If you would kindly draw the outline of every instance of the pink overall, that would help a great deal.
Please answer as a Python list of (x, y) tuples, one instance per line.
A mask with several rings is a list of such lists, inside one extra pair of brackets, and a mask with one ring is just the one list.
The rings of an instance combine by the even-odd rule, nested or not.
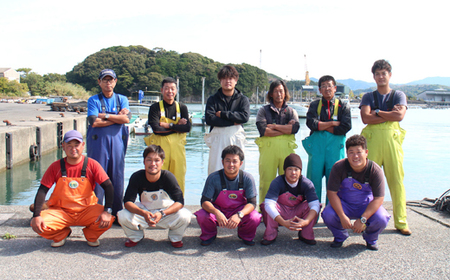
[[(232, 191), (231, 190), (223, 189), (219, 194), (213, 205), (225, 215), (228, 220), (233, 215), (242, 210), (247, 203), (247, 200), (244, 195), (245, 191), (241, 189)], [(238, 226), (238, 235), (242, 240), (251, 241), (255, 238), (257, 228), (261, 220), (261, 214), (254, 210), (249, 214), (244, 216)], [(202, 240), (207, 240), (217, 235), (217, 220), (215, 215), (204, 210), (202, 209), (194, 213), (197, 217), (197, 221), (202, 231), (200, 238)]]
[[(296, 216), (303, 219), (307, 216), (310, 210), (307, 201), (303, 201), (303, 195), (295, 196), (289, 192), (285, 192), (279, 196), (277, 202), (276, 206), (278, 211), (283, 219), (287, 220), (292, 218)], [(278, 228), (279, 224), (273, 219), (269, 216), (265, 210), (265, 203), (260, 204), (260, 208), (263, 214), (263, 220), (266, 227), (265, 233), (263, 238), (270, 241), (275, 239), (278, 234)], [(310, 223), (310, 224), (302, 229), (302, 237), (310, 240), (314, 240), (314, 235), (313, 228), (317, 221), (318, 220), (314, 219)]]

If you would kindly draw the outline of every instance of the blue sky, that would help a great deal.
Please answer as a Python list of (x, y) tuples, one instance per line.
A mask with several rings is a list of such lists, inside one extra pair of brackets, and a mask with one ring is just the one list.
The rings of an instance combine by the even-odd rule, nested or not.
[(393, 67), (392, 83), (404, 83), (434, 76), (450, 77), (447, 31), (449, 24), (445, 1), (328, 1), (252, 1), (132, 1), (85, 1), (25, 0), (21, 2), (0, 0), (0, 39), (0, 67), (27, 67), (40, 74), (53, 73), (66, 73), (92, 53), (113, 46), (141, 45), (150, 49), (159, 47), (180, 53), (189, 52), (199, 53), (221, 63), (246, 63), (261, 67), (265, 70), (286, 79), (304, 79), (305, 65), (304, 55), (307, 54), (307, 66), (311, 76), (317, 78), (328, 73), (338, 79), (352, 78), (358, 80), (373, 81), (370, 69), (374, 61), (381, 58), (389, 60)]

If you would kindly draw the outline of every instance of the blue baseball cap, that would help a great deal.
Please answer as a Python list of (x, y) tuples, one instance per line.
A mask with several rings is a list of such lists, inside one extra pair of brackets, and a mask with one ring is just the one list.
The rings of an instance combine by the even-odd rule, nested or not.
[(101, 71), (99, 75), (98, 79), (101, 80), (105, 77), (107, 76), (111, 76), (113, 79), (117, 79), (116, 72), (115, 74), (114, 70), (110, 69), (105, 69)]
[(75, 130), (70, 130), (72, 131), (68, 131), (64, 136), (64, 137), (63, 141), (67, 143), (71, 141), (72, 140), (76, 140), (80, 142), (83, 142), (83, 137), (80, 132), (79, 132)]

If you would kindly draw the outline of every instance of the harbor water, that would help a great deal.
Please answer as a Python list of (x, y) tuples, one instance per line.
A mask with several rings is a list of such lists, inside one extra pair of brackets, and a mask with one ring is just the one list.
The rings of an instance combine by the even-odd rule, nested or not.
[[(405, 118), (400, 124), (407, 132), (403, 145), (404, 153), (405, 184), (407, 200), (419, 200), (426, 197), (431, 198), (437, 198), (450, 187), (450, 173), (447, 166), (450, 162), (450, 150), (449, 146), (450, 132), (450, 109), (408, 109)], [(32, 203), (41, 179), (47, 167), (54, 161), (64, 156), (60, 149), (45, 155), (37, 162), (32, 162), (16, 166), (12, 169), (0, 173), (0, 205), (27, 205)], [(195, 205), (199, 204), (203, 187), (207, 176), (209, 149), (204, 142), (203, 137), (205, 133), (209, 131), (209, 127), (198, 127), (192, 127), (191, 132), (187, 135), (186, 156), (187, 166), (185, 200), (186, 205)], [(259, 135), (255, 125), (256, 111), (251, 104), (252, 112), (250, 120), (244, 127), (247, 135), (247, 142), (245, 152), (246, 170), (254, 176), (257, 186), (259, 181), (258, 165), (259, 153), (258, 148), (254, 142)], [(129, 145), (127, 151), (125, 169), (125, 186), (127, 186), (129, 178), (133, 172), (143, 168), (142, 152), (145, 147), (144, 136), (130, 136)], [(300, 119), (300, 129), (296, 136), (298, 147), (295, 152), (302, 157), (304, 167), (303, 174), (306, 174), (307, 155), (301, 144), (301, 140), (309, 135), (309, 130), (306, 126), (305, 119)], [(364, 126), (358, 112), (356, 118), (352, 118), (352, 129), (347, 135), (359, 134)], [(201, 111), (201, 104), (188, 104), (189, 112)], [(388, 189), (386, 191), (385, 201), (391, 201)]]

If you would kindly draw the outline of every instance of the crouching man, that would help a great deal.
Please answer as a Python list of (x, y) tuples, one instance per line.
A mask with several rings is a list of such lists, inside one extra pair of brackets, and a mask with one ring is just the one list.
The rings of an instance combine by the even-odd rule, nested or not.
[(245, 245), (252, 246), (256, 243), (253, 240), (256, 234), (257, 228), (261, 220), (261, 214), (254, 210), (256, 205), (256, 188), (254, 179), (250, 173), (240, 170), (244, 160), (244, 153), (237, 145), (229, 145), (222, 152), (222, 159), (223, 169), (214, 172), (209, 175), (206, 181), (203, 191), (201, 201), (202, 209), (196, 212), (197, 220), (202, 232), (200, 237), (202, 246), (209, 246), (215, 240), (217, 233), (217, 226), (230, 229), (238, 228), (238, 237), (242, 239)]
[[(148, 228), (169, 229), (168, 236), (172, 246), (180, 249), (183, 245), (182, 238), (186, 229), (190, 222), (191, 218), (191, 212), (185, 208), (183, 194), (174, 175), (169, 171), (165, 170), (161, 170), (164, 162), (165, 154), (162, 148), (156, 145), (150, 145), (145, 149), (143, 154), (145, 169), (135, 172), (130, 178), (129, 183), (124, 198), (124, 209), (118, 212), (118, 219), (126, 235), (129, 239), (125, 242), (125, 247), (135, 247), (144, 237), (144, 229)], [(138, 194), (140, 198), (140, 202), (135, 202)]]
[[(379, 234), (385, 229), (390, 218), (390, 216), (382, 205), (384, 198), (385, 186), (383, 172), (379, 165), (367, 159), (368, 153), (366, 139), (360, 135), (354, 135), (346, 141), (347, 158), (336, 162), (332, 168), (330, 175), (330, 179), (327, 186), (327, 194), (330, 204), (326, 206), (322, 214), (325, 225), (332, 231), (335, 240), (329, 245), (333, 248), (340, 248), (349, 235), (346, 229), (351, 229), (356, 233), (361, 233), (366, 242), (367, 249), (374, 250), (378, 250), (378, 246), (377, 242)], [(352, 224), (352, 219), (357, 219)]]
[(285, 174), (277, 177), (271, 183), (264, 202), (260, 206), (263, 216), (263, 220), (266, 228), (261, 245), (269, 245), (275, 242), (278, 232), (278, 226), (281, 225), (293, 231), (298, 231), (298, 236), (299, 240), (309, 245), (315, 245), (316, 243), (314, 236), (313, 227), (316, 223), (321, 206), (318, 199), (313, 183), (308, 179), (301, 175), (302, 169), (302, 162), (300, 156), (292, 153), (285, 158), (283, 167)]
[[(114, 188), (106, 173), (97, 161), (82, 155), (85, 145), (81, 133), (75, 130), (71, 130), (65, 134), (62, 145), (66, 157), (51, 164), (41, 179), (41, 184), (37, 192), (33, 208), (34, 213), (31, 222), (31, 226), (36, 233), (47, 239), (53, 240), (52, 247), (62, 247), (71, 233), (71, 226), (84, 226), (83, 232), (89, 246), (96, 247), (100, 244), (98, 239), (104, 232), (110, 228), (115, 218), (111, 216), (114, 193)], [(105, 206), (97, 204), (98, 200), (94, 192), (96, 182), (105, 190)], [(47, 193), (55, 182), (55, 187), (47, 204), (48, 209), (41, 211), (44, 206), (44, 201)]]

